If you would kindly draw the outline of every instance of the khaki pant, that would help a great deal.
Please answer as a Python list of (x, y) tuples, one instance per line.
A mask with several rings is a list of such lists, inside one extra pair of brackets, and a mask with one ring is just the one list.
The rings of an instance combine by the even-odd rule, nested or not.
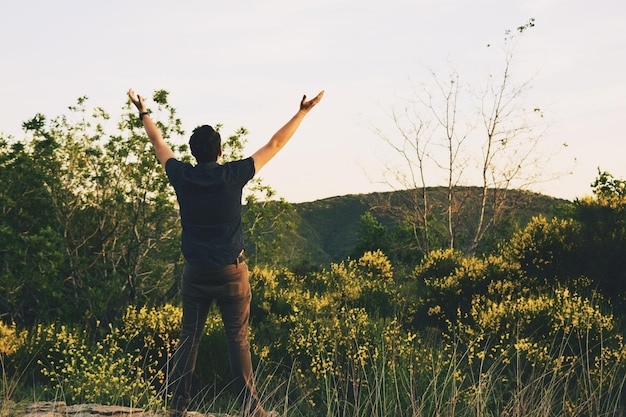
[(233, 387), (246, 409), (253, 410), (260, 406), (255, 389), (248, 334), (251, 294), (247, 263), (240, 261), (217, 270), (202, 270), (186, 264), (184, 269), (181, 296), (183, 304), (183, 316), (180, 342), (173, 359), (174, 368), (168, 385), (173, 394), (172, 403), (172, 410), (185, 411), (190, 402), (191, 382), (196, 363), (200, 341), (210, 307), (215, 300), (219, 307), (226, 335), (230, 364), (234, 380)]

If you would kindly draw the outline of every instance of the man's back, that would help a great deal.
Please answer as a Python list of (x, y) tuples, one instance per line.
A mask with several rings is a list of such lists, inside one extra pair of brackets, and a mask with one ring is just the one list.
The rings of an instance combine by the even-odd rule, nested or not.
[(243, 248), (243, 235), (241, 221), (241, 210), (242, 188), (254, 176), (254, 164), (251, 158), (220, 165), (216, 163), (202, 163), (195, 166), (173, 159), (167, 160), (166, 171), (171, 183), (175, 189), (180, 209), (181, 223), (183, 231), (182, 238), (182, 250), (185, 257), (191, 264), (198, 267), (219, 268), (236, 260)]

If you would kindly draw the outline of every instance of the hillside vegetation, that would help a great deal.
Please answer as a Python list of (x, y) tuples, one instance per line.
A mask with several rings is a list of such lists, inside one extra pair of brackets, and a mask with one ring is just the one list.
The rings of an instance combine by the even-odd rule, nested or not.
[[(381, 224), (389, 228), (399, 225), (400, 221), (381, 209), (386, 204), (392, 204), (396, 206), (407, 206), (407, 191), (393, 191), (395, 192), (358, 194), (332, 197), (311, 202), (293, 204), (296, 215), (297, 234), (305, 240), (301, 250), (311, 255), (311, 262), (317, 263), (339, 262), (352, 254), (358, 242), (362, 216), (368, 212), (372, 212)], [(510, 238), (514, 230), (525, 227), (532, 217), (541, 215), (550, 218), (564, 211), (571, 202), (541, 194), (520, 190), (508, 190), (508, 207), (503, 214), (507, 225), (500, 228), (498, 241)], [(437, 221), (443, 222), (445, 213), (444, 197), (447, 191), (444, 187), (435, 187), (427, 190), (433, 201), (434, 212), (439, 214)], [(469, 188), (463, 189), (472, 201), (465, 205), (467, 211), (458, 215), (463, 218), (469, 218), (469, 211), (478, 204), (481, 188)]]
[[(243, 218), (252, 283), (251, 340), (260, 392), (266, 405), (288, 416), (482, 417), (489, 416), (625, 416), (626, 378), (626, 182), (600, 171), (589, 196), (570, 202), (510, 189), (503, 201), (501, 190), (490, 190), (484, 217), (493, 219), (476, 245), (478, 189), (455, 188), (454, 211), (446, 211), (449, 193), (440, 188), (428, 188), (427, 216), (414, 216), (411, 191), (337, 197), (295, 205), (273, 198), (272, 190), (256, 181), (248, 190)], [(111, 404), (163, 410), (170, 399), (163, 391), (178, 341), (182, 313), (178, 293), (183, 263), (180, 252), (180, 226), (173, 192), (142, 133), (140, 120), (133, 112), (123, 116), (115, 135), (103, 132), (107, 116), (100, 108), (87, 116), (83, 98), (74, 109), (78, 122), (64, 116), (48, 122), (41, 114), (23, 124), (28, 137), (21, 141), (0, 139), (0, 415), (12, 416), (12, 404), (35, 400)], [(196, 410), (235, 414), (223, 325), (216, 307), (207, 320), (195, 377), (193, 406)], [(162, 91), (155, 95), (166, 139), (180, 131), (180, 123)], [(225, 155), (234, 155), (245, 135), (243, 128), (225, 142)], [(419, 221), (426, 219), (431, 233), (426, 235)], [(187, 158), (185, 146), (175, 150)]]

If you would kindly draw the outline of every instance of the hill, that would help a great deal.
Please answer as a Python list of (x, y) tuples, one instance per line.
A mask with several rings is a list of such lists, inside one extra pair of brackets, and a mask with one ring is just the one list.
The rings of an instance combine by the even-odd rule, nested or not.
[[(414, 195), (410, 190), (392, 192), (348, 195), (332, 197), (311, 202), (294, 204), (296, 215), (295, 222), (297, 226), (295, 238), (290, 246), (295, 250), (303, 251), (309, 261), (315, 264), (340, 261), (348, 257), (357, 243), (361, 216), (371, 210), (380, 223), (388, 227), (400, 224), (398, 218), (390, 213), (389, 208), (408, 208)], [(550, 218), (557, 215), (570, 201), (521, 190), (507, 190), (507, 204), (503, 209), (498, 239), (506, 239), (516, 230), (524, 227), (532, 217), (540, 214)], [(482, 189), (475, 187), (465, 187), (456, 191), (464, 197), (463, 205), (459, 211), (459, 219), (473, 219), (472, 210), (476, 213)], [(447, 187), (434, 187), (427, 190), (427, 194), (432, 206), (433, 221), (445, 221), (445, 203)], [(467, 220), (460, 223), (469, 230), (475, 225), (475, 221)]]

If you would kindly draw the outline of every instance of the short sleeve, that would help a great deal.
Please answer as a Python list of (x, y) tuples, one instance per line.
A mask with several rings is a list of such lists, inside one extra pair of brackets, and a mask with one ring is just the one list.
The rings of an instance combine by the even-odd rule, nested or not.
[(182, 170), (185, 165), (186, 164), (180, 161), (175, 158), (171, 158), (166, 161), (165, 168), (166, 174), (171, 184), (176, 184), (182, 175)]

